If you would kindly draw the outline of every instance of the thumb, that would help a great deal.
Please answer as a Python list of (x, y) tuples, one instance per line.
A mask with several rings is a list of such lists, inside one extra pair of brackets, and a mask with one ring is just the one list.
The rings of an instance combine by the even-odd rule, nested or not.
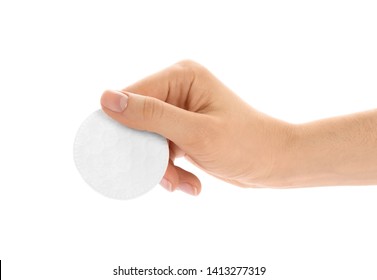
[(198, 115), (194, 113), (177, 107), (152, 97), (126, 92), (108, 90), (103, 93), (101, 100), (101, 104), (104, 112), (117, 121), (127, 126), (135, 129), (151, 131), (162, 135), (175, 143), (179, 146), (186, 146), (196, 142), (195, 137), (195, 132), (200, 121)]

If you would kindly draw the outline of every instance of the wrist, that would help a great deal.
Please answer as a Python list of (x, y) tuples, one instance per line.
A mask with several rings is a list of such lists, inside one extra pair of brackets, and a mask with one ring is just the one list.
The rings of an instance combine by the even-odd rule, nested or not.
[(261, 118), (260, 131), (263, 131), (259, 146), (260, 156), (258, 161), (258, 165), (260, 169), (259, 175), (250, 178), (251, 185), (257, 185), (267, 187), (296, 187), (296, 158), (301, 140), (302, 134), (302, 129), (300, 126), (284, 122), (265, 115)]
[(288, 188), (308, 186), (309, 185), (308, 178), (313, 171), (308, 162), (312, 160), (309, 151), (310, 150), (307, 144), (308, 140), (311, 141), (309, 136), (312, 132), (306, 125), (300, 125), (288, 124), (286, 127), (286, 131), (281, 148), (276, 159), (271, 177), (268, 183), (270, 187), (279, 187)]
[(281, 133), (277, 139), (279, 143), (276, 147), (274, 161), (271, 170), (267, 179), (265, 185), (269, 187), (300, 187), (300, 172), (298, 167), (299, 163), (299, 154), (303, 152), (302, 142), (304, 137), (304, 132), (305, 128), (299, 125), (284, 123), (280, 123), (280, 129)]
[(297, 187), (302, 187), (319, 186), (328, 184), (332, 184), (328, 178), (333, 178), (336, 173), (336, 163), (340, 161), (341, 155), (338, 159), (334, 157), (334, 143), (333, 139), (329, 139), (329, 135), (324, 133), (322, 125), (309, 123), (310, 124), (288, 125), (285, 140), (278, 155), (273, 173), (269, 182), (269, 186), (274, 187), (292, 188)]

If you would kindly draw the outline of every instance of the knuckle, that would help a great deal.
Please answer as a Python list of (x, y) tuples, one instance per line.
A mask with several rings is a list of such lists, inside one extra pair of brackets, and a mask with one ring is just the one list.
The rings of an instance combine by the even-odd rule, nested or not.
[[(183, 60), (176, 63), (169, 67), (166, 73), (167, 77), (165, 78), (169, 81), (168, 86), (168, 96), (170, 92), (174, 95), (186, 95), (190, 90), (192, 85), (196, 79), (196, 78), (200, 76), (200, 70), (201, 66), (195, 62), (190, 60)], [(184, 106), (184, 104), (179, 104), (179, 106)]]
[(187, 60), (182, 60), (173, 65), (174, 72), (180, 74), (185, 74), (185, 75), (198, 73), (199, 72), (205, 69), (203, 66), (196, 62), (195, 61), (186, 59)]
[(142, 112), (143, 121), (150, 122), (154, 120), (159, 119), (162, 117), (163, 112), (163, 108), (161, 104), (154, 98), (150, 97), (146, 97), (143, 101)]

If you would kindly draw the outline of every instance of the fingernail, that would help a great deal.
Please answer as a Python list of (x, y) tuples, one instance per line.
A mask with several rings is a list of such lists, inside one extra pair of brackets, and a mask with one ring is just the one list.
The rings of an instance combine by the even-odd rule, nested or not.
[(160, 183), (164, 188), (171, 192), (173, 191), (172, 185), (171, 182), (164, 178), (163, 178)]
[(123, 112), (127, 106), (128, 98), (128, 96), (120, 92), (109, 90), (102, 95), (101, 100), (101, 104), (105, 107), (112, 111), (117, 112)]
[(191, 184), (186, 183), (182, 183), (178, 185), (177, 188), (178, 189), (188, 194), (195, 196), (198, 194), (197, 188), (191, 185)]

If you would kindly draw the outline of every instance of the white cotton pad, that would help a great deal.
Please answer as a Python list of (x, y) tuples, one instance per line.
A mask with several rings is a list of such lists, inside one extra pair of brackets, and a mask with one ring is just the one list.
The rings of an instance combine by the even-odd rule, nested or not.
[(108, 197), (116, 199), (128, 199), (137, 197), (146, 193), (158, 184), (161, 180), (166, 170), (169, 158), (169, 150), (167, 140), (163, 137), (154, 133), (132, 129), (125, 126), (115, 121), (105, 114), (101, 109), (93, 113), (86, 119), (78, 130), (74, 144), (74, 158), (77, 169), (85, 181), (95, 190)]

